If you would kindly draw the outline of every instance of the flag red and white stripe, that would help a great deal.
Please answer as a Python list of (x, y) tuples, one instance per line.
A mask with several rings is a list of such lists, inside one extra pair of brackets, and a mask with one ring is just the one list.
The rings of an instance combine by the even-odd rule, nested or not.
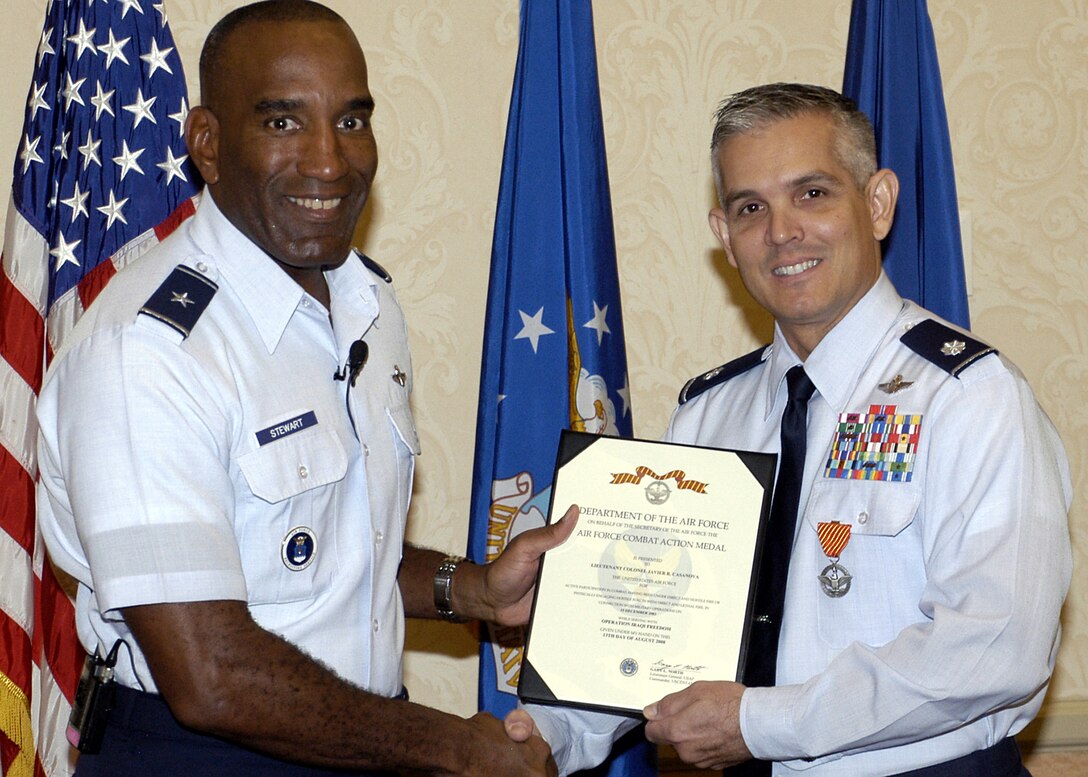
[(184, 75), (166, 22), (164, 4), (133, 1), (106, 5), (75, 0), (55, 0), (48, 9), (27, 100), (23, 133), (17, 152), (11, 202), (5, 224), (0, 287), (0, 775), (7, 777), (56, 777), (73, 773), (76, 755), (65, 740), (65, 727), (84, 655), (76, 637), (73, 604), (46, 557), (35, 521), (35, 403), (46, 364), (72, 327), (117, 270), (160, 241), (194, 210), (195, 176), (186, 158), (181, 129), (187, 110)]

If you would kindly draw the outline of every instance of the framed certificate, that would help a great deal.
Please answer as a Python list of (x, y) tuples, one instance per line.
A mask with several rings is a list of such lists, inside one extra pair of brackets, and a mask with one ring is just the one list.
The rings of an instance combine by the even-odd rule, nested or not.
[(733, 451), (564, 431), (561, 437), (548, 521), (560, 517), (572, 503), (581, 507), (576, 531), (564, 544), (546, 553), (541, 563), (518, 688), (518, 696), (527, 703), (558, 704), (638, 716), (646, 705), (699, 680), (736, 679), (743, 664), (758, 556), (770, 504), (776, 460), (773, 454)]

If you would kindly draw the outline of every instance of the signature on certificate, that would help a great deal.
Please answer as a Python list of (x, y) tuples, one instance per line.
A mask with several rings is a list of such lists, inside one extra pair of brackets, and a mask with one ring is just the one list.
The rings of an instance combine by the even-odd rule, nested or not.
[(698, 672), (707, 668), (703, 665), (694, 665), (683, 663), (671, 664), (659, 659), (652, 664), (650, 668), (650, 672), (673, 673), (683, 673)]

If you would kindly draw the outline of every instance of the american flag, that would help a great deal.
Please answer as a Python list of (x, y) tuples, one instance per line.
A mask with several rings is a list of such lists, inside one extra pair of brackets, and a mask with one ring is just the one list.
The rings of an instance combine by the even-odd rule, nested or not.
[(181, 62), (168, 28), (164, 3), (147, 0), (52, 0), (47, 10), (26, 105), (23, 132), (16, 154), (12, 196), (5, 227), (0, 287), (0, 771), (6, 777), (70, 775), (75, 760), (63, 734), (84, 654), (75, 637), (72, 604), (48, 563), (35, 522), (34, 487), (36, 478), (34, 406), (46, 363), (83, 312), (117, 270), (160, 241), (192, 212), (199, 180), (187, 157), (182, 130), (188, 107)]

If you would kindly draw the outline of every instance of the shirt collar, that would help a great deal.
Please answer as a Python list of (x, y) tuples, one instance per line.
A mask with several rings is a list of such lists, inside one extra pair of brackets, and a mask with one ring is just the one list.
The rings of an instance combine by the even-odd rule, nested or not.
[(352, 252), (345, 262), (333, 270), (325, 272), (331, 299), (331, 313), (339, 352), (345, 353), (349, 350), (351, 342), (364, 336), (377, 319), (380, 311), (378, 283), (356, 254)]
[[(213, 261), (220, 275), (235, 293), (257, 329), (269, 352), (274, 352), (289, 322), (304, 299), (311, 299), (312, 304), (319, 305), (259, 247), (237, 229), (221, 211), (210, 194), (206, 192), (192, 220), (191, 236), (201, 251)], [(361, 262), (350, 256), (337, 269), (325, 273), (332, 296), (343, 295), (350, 314), (376, 317), (377, 306), (373, 280), (366, 274)]]
[[(804, 362), (805, 371), (819, 393), (831, 407), (842, 413), (856, 387), (861, 374), (905, 304), (887, 275), (882, 271), (876, 282), (836, 326), (828, 332)], [(785, 374), (792, 367), (803, 362), (789, 346), (776, 322), (772, 349), (765, 372), (764, 419), (768, 418), (774, 410), (779, 392), (785, 392)]]

